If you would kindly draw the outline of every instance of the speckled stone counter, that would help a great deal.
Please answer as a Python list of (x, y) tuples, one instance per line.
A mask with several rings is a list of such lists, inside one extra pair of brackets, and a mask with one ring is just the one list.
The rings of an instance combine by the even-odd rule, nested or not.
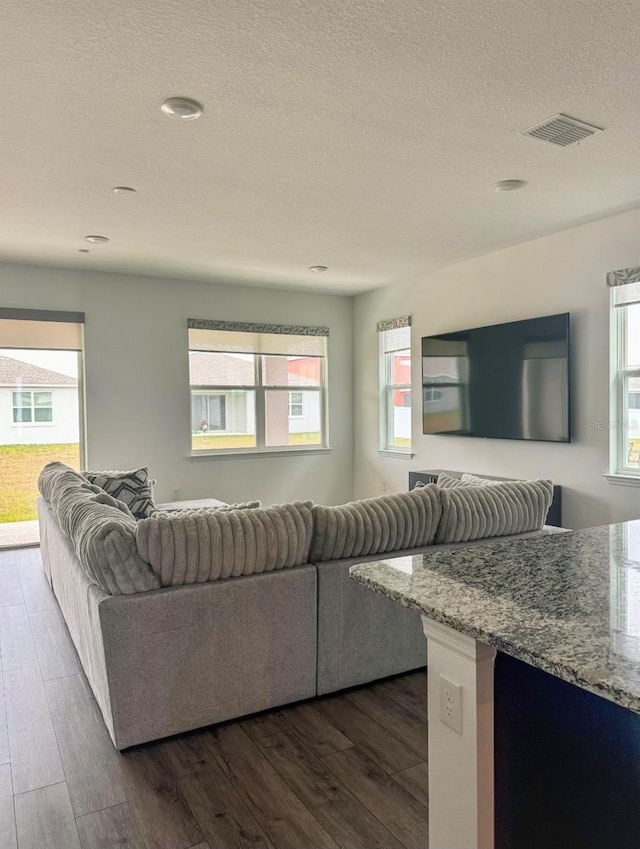
[(517, 541), (501, 540), (477, 546), (432, 551), (428, 553), (351, 566), (351, 578), (453, 629), (640, 714), (640, 520), (624, 523)]

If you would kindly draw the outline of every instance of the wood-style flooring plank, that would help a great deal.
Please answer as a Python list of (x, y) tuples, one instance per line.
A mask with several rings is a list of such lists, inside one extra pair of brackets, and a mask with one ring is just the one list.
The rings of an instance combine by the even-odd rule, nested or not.
[(8, 763), (0, 766), (0, 846), (3, 849), (16, 849), (17, 845), (14, 811), (14, 804), (10, 765)]
[(125, 802), (127, 798), (120, 772), (120, 755), (114, 747), (104, 723), (100, 710), (82, 675), (57, 678), (44, 684), (75, 816), (80, 816)]
[(282, 717), (288, 729), (292, 730), (304, 740), (306, 746), (319, 757), (352, 747), (353, 743), (326, 718), (313, 704), (305, 703), (282, 712)]
[(261, 739), (256, 743), (272, 765), (311, 812), (316, 819), (343, 849), (376, 849), (381, 846), (387, 849), (403, 849), (402, 845), (393, 836), (347, 789), (334, 775), (326, 763), (321, 760), (295, 736), (281, 733)]
[(145, 849), (145, 845), (141, 835), (132, 810), (128, 803), (124, 803), (109, 808), (85, 815), (76, 819), (76, 824), (83, 849)]
[(0, 606), (7, 606), (24, 604), (24, 600), (17, 566), (13, 565), (0, 565)]
[(7, 711), (7, 724), (14, 793), (21, 793), (64, 781), (65, 777), (43, 684), (37, 666), (4, 671), (5, 698)]
[(14, 605), (0, 608), (0, 651), (2, 655), (2, 669), (6, 670), (37, 665), (38, 661), (25, 605)]
[(81, 849), (79, 838), (66, 784), (62, 782), (15, 796), (16, 825), (19, 849)]
[(390, 776), (408, 792), (421, 804), (428, 809), (429, 805), (428, 788), (428, 763), (425, 762)]
[(6, 706), (4, 692), (4, 680), (2, 671), (0, 668), (0, 765), (10, 761), (7, 727)]
[(427, 669), (423, 669), (403, 675), (393, 679), (387, 683), (397, 683), (397, 689), (404, 691), (412, 691), (421, 701), (426, 707), (427, 697)]
[(341, 695), (324, 699), (316, 704), (321, 713), (331, 722), (362, 752), (372, 759), (388, 773), (394, 773), (419, 763), (423, 758), (358, 707), (345, 696)]
[(371, 760), (354, 748), (327, 756), (325, 760), (332, 771), (350, 790), (384, 825), (408, 849), (425, 849), (428, 845), (428, 811)]
[(352, 691), (345, 695), (350, 701), (419, 754), (423, 760), (428, 760), (428, 728), (426, 712), (418, 718), (400, 700), (396, 701), (388, 695), (388, 689), (375, 686)]
[(63, 618), (57, 610), (50, 609), (32, 612), (28, 614), (42, 676), (45, 681), (66, 676), (72, 676), (78, 674), (82, 669), (70, 635)]
[(148, 745), (123, 752), (119, 761), (127, 798), (135, 813), (147, 849), (187, 849), (203, 841), (203, 835), (181, 793), (174, 777), (166, 765), (157, 745)]
[(198, 844), (198, 846), (191, 847), (191, 849), (212, 849), (212, 847), (210, 847), (208, 843), (200, 843), (202, 844)]
[(204, 733), (181, 737), (162, 743), (160, 747), (163, 758), (177, 780), (180, 789), (210, 846), (214, 849), (272, 849), (272, 844), (240, 795), (219, 766), (213, 754), (206, 744)]
[(237, 723), (219, 727), (208, 734), (206, 740), (222, 769), (238, 790), (256, 819), (278, 849), (300, 849), (304, 847), (335, 849), (337, 844), (303, 804)]
[(17, 553), (17, 565), (22, 591), (28, 611), (33, 612), (44, 610), (57, 609), (57, 603), (45, 575), (38, 549), (27, 549)]

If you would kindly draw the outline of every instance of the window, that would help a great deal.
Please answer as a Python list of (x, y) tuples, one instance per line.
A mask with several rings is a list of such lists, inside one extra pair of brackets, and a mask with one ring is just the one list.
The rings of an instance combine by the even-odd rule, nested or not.
[(301, 392), (289, 392), (288, 403), (288, 418), (302, 418), (304, 415), (304, 394)]
[(612, 372), (611, 435), (611, 473), (640, 477), (640, 269), (636, 269), (637, 279), (623, 284), (615, 283), (612, 292)]
[(440, 401), (442, 398), (442, 391), (438, 389), (426, 387), (423, 391), (424, 403), (434, 403)]
[(194, 320), (189, 320), (189, 357), (191, 404), (191, 447), (193, 452), (228, 452), (288, 449), (299, 450), (327, 447), (326, 413), (327, 409), (326, 348), (328, 329), (319, 327), (297, 327)]
[(29, 423), (36, 424), (49, 424), (53, 422), (53, 415), (52, 392), (44, 391), (20, 391), (12, 393), (13, 413), (13, 422), (21, 424)]
[(378, 323), (379, 345), (380, 403), (380, 450), (410, 453), (411, 447), (411, 352), (410, 317), (403, 317)]

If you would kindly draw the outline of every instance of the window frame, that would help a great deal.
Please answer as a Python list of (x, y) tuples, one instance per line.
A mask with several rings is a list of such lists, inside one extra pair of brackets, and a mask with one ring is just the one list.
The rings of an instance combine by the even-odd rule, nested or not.
[[(46, 390), (31, 388), (11, 389), (12, 396), (11, 400), (12, 412), (12, 426), (17, 427), (49, 427), (54, 425), (54, 415), (53, 390)], [(47, 421), (37, 421), (35, 417), (35, 411), (44, 409), (51, 410), (51, 419)], [(16, 410), (30, 410), (31, 417), (30, 421), (20, 421), (15, 418)], [(36, 405), (35, 399), (36, 394), (44, 394), (49, 395), (50, 403), (45, 405)], [(30, 405), (15, 404), (16, 396), (26, 395), (30, 394)]]
[[(263, 358), (273, 356), (288, 356), (281, 354), (268, 354), (249, 351), (243, 352), (254, 357), (254, 383), (243, 385), (192, 385), (189, 379), (189, 392), (190, 404), (194, 392), (219, 393), (229, 393), (234, 391), (255, 392), (255, 446), (222, 448), (194, 448), (191, 440), (190, 457), (242, 455), (250, 455), (270, 453), (309, 453), (330, 450), (328, 426), (328, 386), (327, 373), (328, 337), (324, 336), (323, 356), (308, 355), (308, 359), (319, 359), (320, 363), (318, 386), (311, 386), (293, 390), (290, 385), (263, 383)], [(320, 394), (319, 410), (320, 420), (320, 442), (311, 444), (266, 445), (266, 422), (267, 393), (272, 392), (290, 392), (292, 391), (314, 391)], [(229, 354), (229, 351), (212, 348), (206, 351), (189, 348), (189, 352)], [(289, 412), (289, 399), (287, 398), (287, 412)], [(208, 431), (213, 434), (220, 431)], [(298, 359), (305, 358), (301, 354)]]
[[(413, 433), (412, 420), (412, 408), (413, 396), (412, 391), (413, 369), (411, 325), (410, 321), (399, 327), (379, 328), (379, 381), (380, 385), (379, 406), (379, 452), (388, 455), (412, 456), (412, 437)], [(408, 392), (410, 400), (409, 408), (409, 445), (403, 446), (394, 444), (395, 433), (394, 400), (395, 391)], [(402, 328), (408, 332), (408, 347), (391, 351), (385, 351), (385, 333)], [(396, 356), (405, 356), (409, 361), (409, 382), (394, 383), (393, 364)]]
[(636, 479), (640, 485), (640, 465), (636, 467), (628, 465), (628, 422), (629, 413), (627, 381), (631, 378), (640, 379), (640, 369), (631, 369), (627, 361), (628, 343), (628, 321), (630, 305), (614, 306), (612, 302), (611, 308), (611, 372), (610, 475)]

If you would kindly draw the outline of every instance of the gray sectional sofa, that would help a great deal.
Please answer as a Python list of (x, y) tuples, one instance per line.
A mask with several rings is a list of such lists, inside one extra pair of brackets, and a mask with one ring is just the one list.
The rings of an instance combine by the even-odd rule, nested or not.
[[(118, 749), (364, 683), (426, 665), (426, 648), (419, 615), (350, 581), (349, 568), (353, 563), (425, 550), (442, 536), (444, 491), (433, 485), (411, 492), (334, 507), (299, 502), (271, 507), (158, 513), (137, 521), (123, 504), (63, 465), (51, 463), (40, 475), (39, 515), (43, 564), (111, 736)], [(525, 515), (511, 517), (509, 532), (540, 533), (549, 500), (544, 487), (534, 494)]]

